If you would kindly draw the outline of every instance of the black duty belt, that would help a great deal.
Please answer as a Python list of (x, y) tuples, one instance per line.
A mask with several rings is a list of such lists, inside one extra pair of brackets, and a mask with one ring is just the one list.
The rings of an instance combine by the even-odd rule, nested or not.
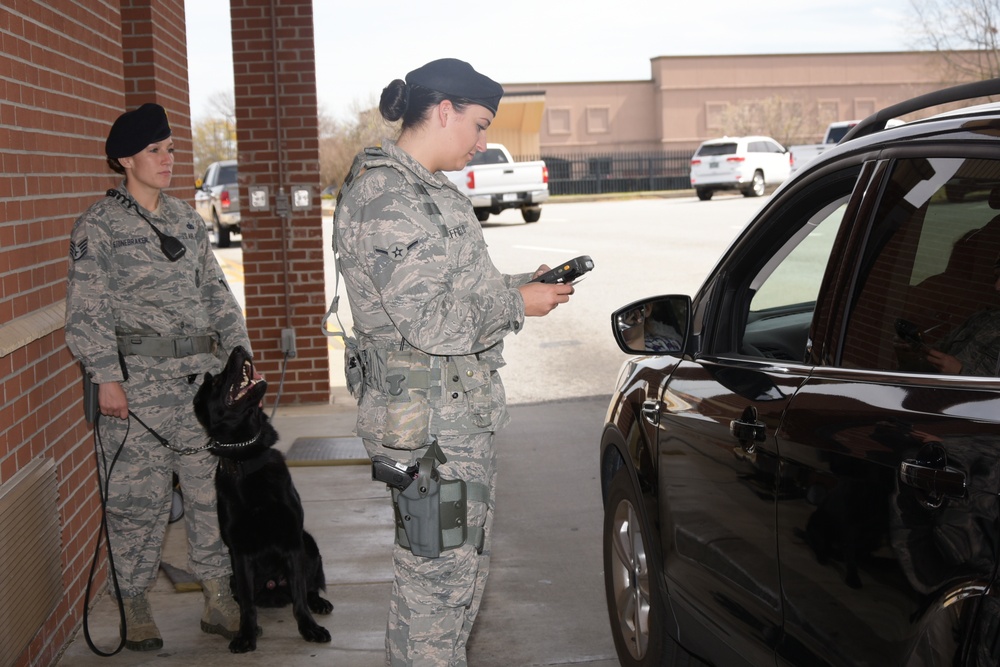
[(133, 334), (119, 334), (117, 338), (118, 348), (121, 354), (126, 356), (130, 355), (177, 358), (206, 353), (215, 354), (219, 348), (218, 336), (210, 334), (190, 336), (157, 336)]

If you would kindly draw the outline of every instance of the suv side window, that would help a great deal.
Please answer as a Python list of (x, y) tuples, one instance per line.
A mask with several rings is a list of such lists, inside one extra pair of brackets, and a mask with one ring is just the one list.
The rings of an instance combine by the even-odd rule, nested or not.
[(805, 361), (809, 331), (815, 306), (834, 242), (837, 237), (847, 203), (847, 194), (817, 211), (789, 238), (772, 258), (758, 273), (751, 284), (752, 296), (743, 337), (742, 352), (746, 354), (801, 362)]
[(805, 362), (809, 345), (809, 335), (817, 300), (842, 219), (861, 171), (860, 164), (844, 169), (813, 185), (799, 190), (796, 195), (773, 209), (773, 214), (763, 222), (766, 226), (744, 235), (745, 242), (734, 255), (734, 261), (724, 270), (725, 282), (712, 288), (720, 304), (715, 312), (720, 313), (705, 343), (705, 353)]
[(865, 246), (859, 278), (852, 300), (840, 363), (847, 367), (908, 372), (996, 376), (1000, 357), (1000, 295), (998, 291), (997, 263), (1000, 258), (1000, 160), (943, 158), (899, 159), (892, 167), (892, 173), (876, 211), (875, 220)]

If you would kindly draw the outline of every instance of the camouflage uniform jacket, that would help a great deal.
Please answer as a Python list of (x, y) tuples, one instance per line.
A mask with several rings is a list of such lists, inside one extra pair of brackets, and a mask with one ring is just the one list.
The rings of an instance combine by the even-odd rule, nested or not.
[[(368, 149), (359, 154), (338, 201), (334, 222), (334, 243), (352, 311), (354, 331), (363, 352), (383, 351), (366, 357), (366, 389), (359, 402), (358, 432), (360, 436), (380, 441), (384, 435), (387, 399), (383, 365), (386, 351), (411, 349), (426, 353), (432, 379), (439, 378), (440, 390), (430, 389), (430, 432), (440, 434), (494, 431), (508, 422), (503, 387), (496, 369), (504, 365), (501, 339), (522, 329), (525, 305), (517, 287), (530, 279), (530, 274), (502, 275), (490, 259), (480, 225), (469, 201), (442, 173), (432, 173), (387, 139), (381, 149)], [(422, 197), (414, 185), (423, 186), (427, 194)], [(441, 215), (430, 213), (435, 204)]]
[(219, 369), (219, 364), (237, 344), (251, 350), (241, 308), (230, 291), (210, 245), (204, 222), (189, 204), (161, 192), (158, 214), (143, 210), (127, 192), (124, 183), (117, 189), (166, 235), (177, 237), (186, 247), (185, 255), (175, 262), (168, 261), (152, 228), (132, 209), (110, 196), (102, 198), (77, 219), (71, 235), (65, 334), (69, 349), (83, 364), (96, 383), (124, 380), (119, 358), (116, 332), (166, 336), (204, 335), (219, 331), (221, 344), (218, 354), (200, 353), (178, 358), (129, 355), (125, 358), (129, 375), (144, 380), (172, 379)]

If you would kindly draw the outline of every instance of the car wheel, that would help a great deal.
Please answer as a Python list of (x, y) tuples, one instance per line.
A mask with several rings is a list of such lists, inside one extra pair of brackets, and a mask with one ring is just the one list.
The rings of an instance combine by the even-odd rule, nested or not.
[(486, 208), (476, 208), (474, 209), (477, 220), (481, 222), (488, 220), (490, 214), (490, 210)]
[(697, 188), (696, 192), (698, 199), (703, 201), (707, 201), (711, 199), (713, 195), (713, 191), (709, 189), (701, 188)]
[(664, 629), (665, 610), (658, 587), (659, 569), (649, 543), (650, 536), (644, 533), (639, 511), (641, 504), (637, 498), (627, 469), (623, 467), (617, 471), (611, 482), (605, 508), (603, 545), (606, 594), (611, 629), (620, 664), (624, 667), (666, 667), (683, 663), (674, 661), (675, 650), (683, 652)]
[(758, 197), (764, 195), (766, 185), (762, 171), (755, 171), (752, 179), (750, 183), (743, 191), (744, 196), (749, 197)]
[(540, 219), (541, 211), (540, 207), (525, 207), (521, 209), (524, 222), (528, 223), (532, 223), (536, 222)]
[(213, 212), (213, 229), (216, 235), (217, 242), (216, 245), (220, 248), (228, 248), (231, 244), (230, 231), (229, 227), (223, 226), (220, 221), (216, 212)]

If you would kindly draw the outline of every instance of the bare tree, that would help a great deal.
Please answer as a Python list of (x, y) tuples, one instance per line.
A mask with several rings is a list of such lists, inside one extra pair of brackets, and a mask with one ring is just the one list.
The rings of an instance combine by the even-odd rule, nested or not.
[(235, 103), (233, 91), (217, 91), (209, 97), (208, 103), (209, 109), (214, 115), (223, 119), (234, 128), (236, 123)]
[(205, 118), (194, 123), (192, 130), (195, 175), (201, 176), (210, 163), (221, 160), (236, 159), (237, 153), (236, 148), (235, 129), (223, 120), (215, 118)]
[[(318, 119), (319, 127), (320, 180), (323, 185), (339, 186), (348, 172), (356, 154), (366, 146), (378, 145), (384, 137), (393, 136), (398, 133), (398, 125), (385, 122), (379, 113), (374, 99), (369, 99), (367, 103), (356, 102), (353, 106), (353, 119), (345, 122), (338, 121), (320, 108)], [(216, 161), (237, 158), (237, 144), (235, 106), (232, 92), (217, 92), (209, 100), (210, 115), (193, 123), (192, 132), (195, 175), (201, 176), (209, 164)]]
[(802, 100), (772, 96), (761, 99), (740, 100), (734, 104), (729, 105), (723, 114), (721, 120), (727, 131), (735, 135), (763, 135), (772, 137), (785, 146), (801, 142), (803, 138), (815, 133), (815, 113), (808, 113)]
[(1000, 0), (910, 0), (916, 20), (912, 44), (916, 49), (933, 51), (941, 56), (941, 62), (946, 80), (962, 81), (988, 79), (1000, 76)]
[(346, 122), (337, 121), (322, 110), (319, 117), (320, 135), (320, 159), (321, 183), (338, 187), (342, 184), (357, 153), (365, 147), (378, 145), (383, 138), (395, 136), (398, 132), (398, 123), (390, 124), (382, 118), (373, 99), (366, 104), (356, 102), (353, 106), (354, 119)]
[(234, 96), (231, 91), (215, 92), (209, 99), (210, 116), (200, 119), (192, 124), (192, 132), (194, 167), (196, 177), (200, 177), (211, 162), (237, 158), (237, 140)]

